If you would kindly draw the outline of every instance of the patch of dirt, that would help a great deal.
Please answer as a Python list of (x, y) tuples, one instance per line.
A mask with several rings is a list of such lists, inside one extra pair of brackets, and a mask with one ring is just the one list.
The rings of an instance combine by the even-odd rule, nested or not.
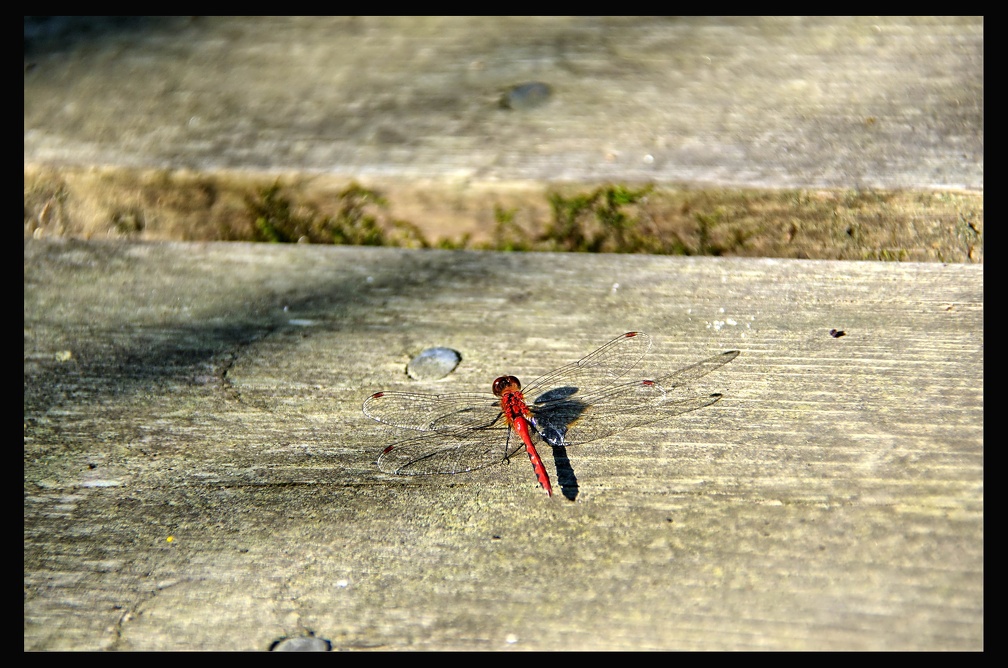
[[(140, 241), (261, 241), (257, 226), (266, 192), (278, 200), (290, 220), (322, 230), (348, 217), (347, 193), (374, 195), (355, 202), (348, 210), (380, 232), (377, 244), (512, 250), (580, 250), (790, 258), (983, 263), (983, 192), (709, 189), (650, 184), (566, 184), (369, 180), (348, 180), (324, 175), (64, 167), (26, 165), (24, 187), (24, 238), (125, 238)], [(318, 242), (319, 236), (294, 235), (293, 239)], [(592, 243), (568, 243), (565, 234)]]

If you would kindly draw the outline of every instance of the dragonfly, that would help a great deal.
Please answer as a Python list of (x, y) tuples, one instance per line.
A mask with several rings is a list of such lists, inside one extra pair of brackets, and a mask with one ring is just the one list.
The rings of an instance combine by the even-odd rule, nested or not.
[(386, 391), (374, 393), (363, 402), (363, 414), (381, 423), (422, 434), (386, 446), (376, 462), (383, 472), (402, 475), (458, 474), (505, 462), (524, 447), (539, 485), (552, 497), (552, 483), (536, 446), (548, 445), (558, 449), (590, 442), (622, 431), (645, 425), (708, 406), (721, 399), (721, 394), (682, 396), (684, 386), (732, 361), (740, 352), (736, 350), (723, 352), (657, 379), (640, 378), (637, 370), (653, 343), (645, 332), (626, 332), (576, 362), (554, 369), (523, 387), (519, 379), (511, 375), (500, 376), (491, 384), (491, 393), (464, 393), (432, 394)]

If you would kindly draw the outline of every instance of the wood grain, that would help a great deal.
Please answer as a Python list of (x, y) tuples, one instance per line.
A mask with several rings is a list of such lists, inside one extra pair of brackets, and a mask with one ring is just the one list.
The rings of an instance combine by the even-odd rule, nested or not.
[[(24, 649), (266, 649), (277, 638), (311, 632), (341, 649), (983, 649), (983, 266), (901, 264), (459, 252), (231, 244), (29, 243), (24, 244)], [(396, 434), (361, 414), (361, 401), (376, 390), (481, 391), (502, 372), (531, 377), (576, 359), (625, 330), (646, 330), (656, 342), (647, 360), (656, 377), (728, 349), (741, 349), (739, 358), (694, 383), (696, 393), (722, 392), (722, 401), (703, 409), (566, 451), (577, 494), (545, 498), (524, 458), (466, 475), (400, 478), (379, 472), (373, 461)], [(409, 358), (434, 344), (460, 350), (463, 362), (445, 380), (422, 384), (404, 374)]]

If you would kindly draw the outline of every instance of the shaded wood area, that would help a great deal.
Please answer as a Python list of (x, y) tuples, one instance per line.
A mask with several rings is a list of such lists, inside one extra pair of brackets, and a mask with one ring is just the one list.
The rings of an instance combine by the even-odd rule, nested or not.
[[(24, 242), (24, 649), (267, 649), (280, 638), (313, 635), (340, 649), (983, 649), (983, 265), (897, 264), (600, 255), (518, 254), (237, 244)], [(502, 372), (532, 379), (630, 330), (647, 331), (655, 341), (643, 368), (658, 377), (726, 350), (740, 349), (739, 358), (692, 383), (694, 393), (725, 395), (706, 408), (567, 450), (578, 494), (545, 497), (524, 457), (466, 475), (403, 478), (380, 472), (374, 463), (384, 445), (405, 436), (364, 417), (360, 403), (375, 390), (482, 391)], [(463, 362), (443, 381), (414, 381), (404, 373), (410, 358), (431, 345), (454, 348)], [(552, 476), (559, 460), (544, 453)]]

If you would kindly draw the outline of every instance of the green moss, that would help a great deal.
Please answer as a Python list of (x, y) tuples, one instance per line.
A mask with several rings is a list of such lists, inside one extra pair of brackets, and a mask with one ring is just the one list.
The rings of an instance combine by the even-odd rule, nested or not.
[(134, 206), (113, 212), (112, 225), (114, 230), (120, 235), (128, 237), (133, 236), (143, 231), (146, 226), (146, 221), (144, 211), (140, 207)]
[(517, 208), (506, 209), (494, 204), (494, 217), (495, 223), (492, 243), (483, 245), (482, 248), (488, 250), (511, 251), (527, 251), (534, 250), (530, 234), (516, 223)]
[[(26, 166), (24, 185), (24, 238), (106, 238), (110, 235), (139, 241), (174, 240), (298, 242), (527, 251), (605, 252), (827, 259), (982, 263), (984, 247), (983, 193), (950, 191), (794, 190), (740, 189), (594, 184), (590, 186), (557, 185), (544, 192), (535, 185), (522, 189), (388, 183), (383, 192), (330, 177), (290, 174), (281, 180), (233, 173), (192, 173), (181, 170), (140, 170)], [(423, 219), (421, 225), (392, 216), (393, 205)]]
[(663, 252), (644, 219), (641, 205), (645, 202), (651, 186), (636, 190), (617, 185), (611, 185), (596, 189), (592, 192), (566, 196), (553, 191), (547, 196), (553, 216), (535, 244), (537, 250), (551, 250), (581, 252)]
[[(493, 226), (487, 241), (474, 242), (468, 233), (459, 237), (435, 236), (434, 246), (445, 249), (473, 248), (502, 251), (597, 252), (716, 256), (781, 257), (896, 261), (925, 260), (983, 262), (983, 212), (974, 199), (943, 194), (859, 191), (770, 191), (661, 189), (608, 184), (590, 190), (558, 189), (546, 192), (546, 209), (533, 203), (509, 207), (493, 204)], [(432, 245), (417, 224), (390, 218), (384, 195), (354, 183), (327, 199), (314, 199), (327, 209), (296, 203), (277, 182), (245, 200), (252, 238), (269, 242), (299, 242), (424, 248)], [(116, 222), (130, 228), (128, 217)]]
[(252, 220), (252, 233), (254, 241), (269, 242), (287, 242), (296, 241), (297, 237), (293, 236), (304, 221), (296, 219), (292, 214), (289, 200), (280, 195), (280, 186), (278, 182), (273, 185), (260, 191), (258, 198), (249, 197), (246, 201)]
[(343, 245), (429, 247), (428, 242), (418, 227), (406, 221), (388, 219), (384, 214), (388, 202), (378, 193), (353, 183), (336, 196), (336, 213), (327, 217), (311, 207), (295, 207), (289, 198), (283, 195), (279, 181), (259, 192), (258, 197), (247, 197), (246, 202), (254, 240), (278, 243), (300, 242)]

